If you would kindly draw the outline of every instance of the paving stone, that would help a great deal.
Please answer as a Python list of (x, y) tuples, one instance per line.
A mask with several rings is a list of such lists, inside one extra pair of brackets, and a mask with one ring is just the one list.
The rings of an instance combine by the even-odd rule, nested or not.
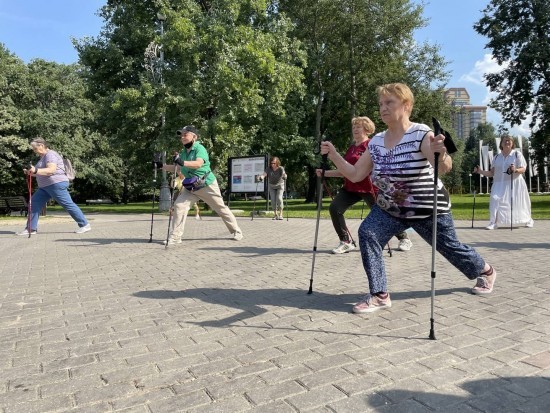
[[(414, 251), (385, 256), (393, 308), (368, 315), (351, 314), (351, 305), (369, 289), (358, 252), (337, 256), (329, 253), (335, 237), (330, 219), (320, 221), (313, 294), (308, 295), (312, 251), (303, 241), (313, 238), (315, 220), (297, 218), (278, 223), (279, 235), (270, 219), (238, 219), (246, 237), (238, 243), (229, 240), (224, 226), (217, 216), (187, 223), (183, 242), (192, 241), (193, 263), (180, 270), (189, 248), (164, 248), (159, 241), (164, 238), (168, 217), (158, 214), (155, 218), (155, 242), (148, 244), (150, 215), (90, 215), (93, 231), (83, 235), (74, 234), (71, 219), (44, 224), (40, 236), (24, 240), (9, 233), (24, 226), (24, 216), (20, 222), (0, 221), (0, 389), (0, 412), (84, 413), (116, 411), (130, 413), (198, 412), (327, 413), (374, 412), (491, 412), (543, 412), (550, 403), (550, 283), (545, 256), (550, 221), (537, 221), (534, 228), (499, 232), (498, 249), (492, 232), (484, 231), (481, 226), (472, 229), (469, 222), (457, 222), (458, 237), (498, 265), (500, 278), (492, 295), (481, 298), (468, 293), (473, 284), (443, 259), (438, 260), (435, 308), (435, 340), (429, 340), (431, 248), (414, 232), (410, 233)], [(505, 269), (529, 267), (527, 278), (515, 277)], [(347, 222), (354, 233), (361, 221), (352, 219)]]

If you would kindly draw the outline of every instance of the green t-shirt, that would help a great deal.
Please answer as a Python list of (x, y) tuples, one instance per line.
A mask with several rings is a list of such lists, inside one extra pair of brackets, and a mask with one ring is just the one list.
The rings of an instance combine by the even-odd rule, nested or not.
[(215, 181), (216, 177), (211, 171), (210, 166), (209, 157), (205, 147), (201, 144), (199, 142), (195, 142), (191, 148), (189, 152), (184, 148), (180, 153), (180, 159), (183, 161), (194, 161), (198, 159), (198, 158), (203, 159), (204, 163), (201, 167), (197, 169), (193, 169), (182, 166), (180, 169), (182, 174), (187, 178), (194, 176), (201, 178), (208, 173), (205, 183), (206, 185), (210, 185)]

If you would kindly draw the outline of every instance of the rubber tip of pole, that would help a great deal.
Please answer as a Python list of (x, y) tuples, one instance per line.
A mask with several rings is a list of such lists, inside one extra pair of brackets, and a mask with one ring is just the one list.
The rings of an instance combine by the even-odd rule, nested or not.
[(309, 295), (311, 295), (313, 291), (311, 290), (313, 289), (308, 289), (310, 290), (306, 293)]
[(429, 335), (429, 339), (432, 340), (436, 340), (435, 334), (433, 330), (431, 330)]

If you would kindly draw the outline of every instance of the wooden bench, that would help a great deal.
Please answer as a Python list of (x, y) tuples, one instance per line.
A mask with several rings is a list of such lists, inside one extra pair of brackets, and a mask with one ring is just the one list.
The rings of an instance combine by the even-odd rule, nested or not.
[(10, 197), (4, 197), (5, 200), (9, 209), (9, 213), (15, 212), (19, 212), (21, 216), (27, 216), (28, 212), (28, 205), (27, 201), (24, 196), (12, 196)]
[(3, 215), (8, 215), (10, 214), (10, 210), (6, 200), (5, 198), (0, 198), (0, 214)]

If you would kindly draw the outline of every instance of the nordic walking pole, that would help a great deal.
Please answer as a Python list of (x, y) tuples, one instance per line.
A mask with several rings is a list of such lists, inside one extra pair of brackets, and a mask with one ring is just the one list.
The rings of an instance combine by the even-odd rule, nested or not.
[[(433, 208), (432, 243), (432, 253), (431, 276), (431, 309), (430, 328), (429, 339), (435, 340), (434, 320), (435, 283), (436, 273), (435, 261), (436, 257), (437, 237), (437, 214), (438, 192), (438, 183), (439, 153), (434, 151), (434, 171), (433, 204)], [(449, 155), (457, 151), (457, 149), (449, 133), (443, 130), (438, 120), (432, 117), (432, 119), (434, 130), (434, 137), (443, 134), (445, 137), (444, 144)]]
[(319, 229), (320, 215), (322, 206), (323, 190), (323, 183), (325, 172), (327, 168), (328, 158), (328, 154), (326, 155), (322, 155), (321, 168), (321, 175), (317, 181), (317, 195), (318, 193), (317, 202), (317, 214), (315, 234), (314, 240), (313, 253), (311, 273), (309, 289), (307, 294), (312, 294), (313, 290), (313, 281), (315, 262), (317, 247), (318, 233)]
[[(430, 330), (429, 337), (431, 340), (435, 340), (434, 323), (434, 311), (435, 289), (436, 268), (435, 267), (436, 248), (437, 238), (437, 209), (438, 187), (438, 177), (439, 157), (439, 153), (435, 152), (434, 155), (434, 191), (432, 227), (432, 250), (431, 273), (431, 305)], [(437, 132), (433, 132), (438, 134)]]
[[(28, 203), (27, 220), (27, 224), (28, 238), (32, 237), (31, 236), (32, 228), (31, 230), (32, 216), (32, 175), (29, 170), (27, 174), (27, 184), (29, 195)], [(31, 164), (31, 168), (32, 170), (32, 166)]]
[[(434, 172), (433, 195), (432, 237), (432, 247), (431, 270), (431, 310), (429, 339), (436, 340), (434, 328), (434, 312), (435, 290), (436, 267), (435, 266), (437, 235), (437, 212), (438, 190), (438, 180), (439, 154), (438, 152), (434, 152)], [(434, 131), (434, 136), (437, 136), (442, 133), (440, 124), (433, 117)]]
[(473, 193), (473, 200), (472, 215), (471, 228), (474, 228), (474, 221), (475, 209), (476, 195), (476, 191), (474, 188)]
[[(510, 190), (510, 202), (511, 214), (510, 218), (511, 222), (510, 226), (511, 232), (513, 229), (513, 173), (510, 168), (511, 187)], [(513, 165), (512, 163), (511, 167)]]
[(153, 161), (154, 176), (153, 183), (152, 207), (151, 212), (151, 221), (150, 234), (150, 238), (148, 242), (150, 243), (152, 242), (153, 234), (154, 211), (155, 199), (156, 191), (157, 171), (157, 165), (155, 161)]

